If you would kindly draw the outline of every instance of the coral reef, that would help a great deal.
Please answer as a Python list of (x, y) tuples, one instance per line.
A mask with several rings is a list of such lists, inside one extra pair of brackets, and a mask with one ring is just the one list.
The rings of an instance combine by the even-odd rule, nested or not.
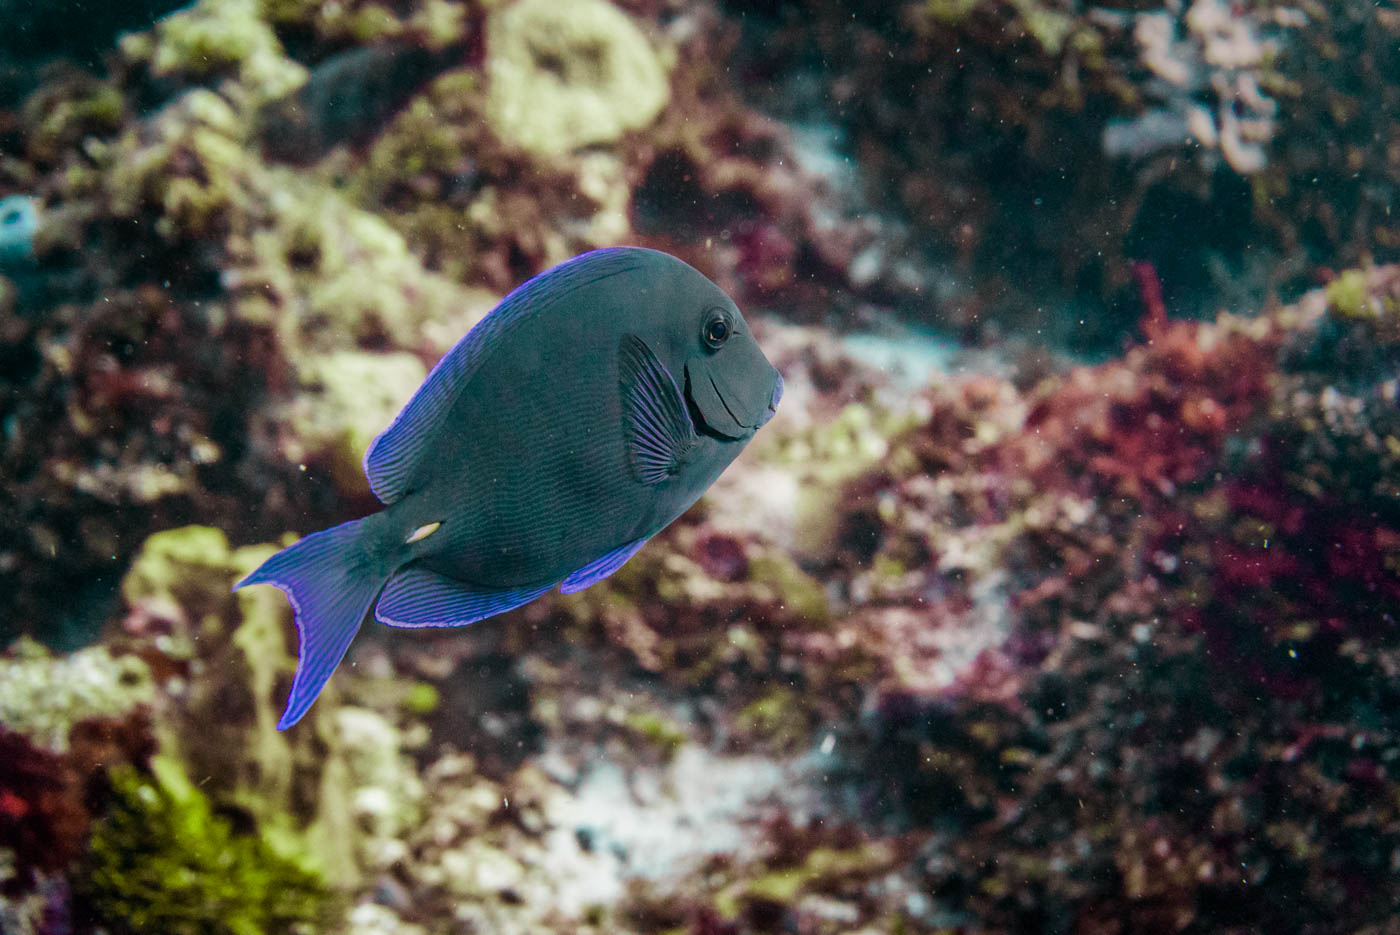
[(161, 931), (179, 935), (202, 933), (244, 935), (272, 931), (295, 931), (323, 917), (326, 894), (318, 878), (265, 845), (258, 837), (239, 832), (230, 818), (216, 814), (207, 799), (172, 762), (157, 758), (149, 778), (129, 769), (114, 771), (112, 800), (104, 817), (95, 824), (75, 895), (80, 911), (113, 932)]
[(96, 646), (56, 659), (41, 645), (29, 639), (17, 641), (0, 660), (0, 724), (23, 735), (45, 749), (61, 753), (67, 751), (70, 730), (80, 722), (93, 717), (122, 717), (155, 701), (155, 687), (149, 669), (140, 659), (125, 655), (115, 655), (105, 646)]
[[(1060, 377), (1033, 398), (1020, 430), (996, 440), (958, 443), (966, 469), (942, 453), (959, 435), (918, 429), (903, 444), (943, 460), (942, 486), (953, 491), (963, 470), (1000, 493), (1001, 501), (932, 501), (934, 517), (954, 505), (963, 526), (1014, 526), (992, 560), (951, 562), (935, 550), (948, 536), (922, 543), (974, 593), (978, 576), (1008, 568), (1014, 624), (1006, 641), (959, 676), (950, 695), (916, 684), (889, 683), (868, 751), (883, 803), (936, 830), (924, 849), (924, 885), (947, 907), (995, 930), (1077, 931), (1115, 919), (1155, 930), (1249, 923), (1312, 932), (1379, 924), (1394, 895), (1384, 869), (1400, 841), (1400, 815), (1359, 802), (1389, 801), (1394, 735), (1386, 721), (1398, 590), (1389, 415), (1394, 380), (1361, 381), (1345, 396), (1333, 384), (1349, 363), (1322, 294), (1273, 319), (1148, 326), (1151, 342), (1117, 363)], [(907, 549), (908, 510), (929, 511), (925, 462), (906, 477), (876, 474), (873, 496), (889, 498), (876, 556)], [(1364, 307), (1382, 307), (1392, 271), (1367, 274)]]
[[(1055, 0), (892, 0), (886, 4), (419, 0), (201, 0), (117, 40), (103, 14), (45, 71), (1, 46), (0, 152), (0, 593), (0, 918), (5, 932), (567, 932), (652, 933), (1390, 931), (1400, 833), (1396, 617), (1400, 615), (1400, 297), (1395, 112), (1400, 22), (1385, 3), (1143, 2), (1093, 7)], [(274, 729), (294, 669), (295, 631), (283, 596), (230, 586), (289, 538), (375, 509), (359, 466), (364, 449), (444, 351), (520, 280), (577, 252), (630, 240), (676, 252), (732, 291), (787, 382), (782, 411), (706, 497), (607, 581), (464, 630), (364, 630), (318, 704), (293, 732)]]
[(62, 931), (71, 924), (72, 908), (69, 875), (88, 850), (92, 817), (106, 808), (113, 795), (107, 771), (117, 768), (145, 768), (156, 748), (147, 713), (139, 710), (122, 719), (93, 718), (75, 723), (64, 739), (70, 747), (63, 754), (39, 748), (24, 734), (0, 727), (0, 867), (0, 924), (6, 932)]
[[(858, 157), (868, 190), (892, 227), (911, 225), (919, 231), (921, 267), (945, 271), (922, 277), (923, 289), (901, 286), (889, 258), (911, 255), (890, 238), (866, 294), (976, 334), (1026, 328), (1092, 348), (1113, 344), (1140, 312), (1130, 275), (1134, 260), (1154, 263), (1174, 312), (1210, 316), (1222, 307), (1256, 306), (1276, 292), (1291, 297), (1316, 284), (1318, 267), (1354, 266), (1368, 255), (1395, 260), (1393, 222), (1384, 211), (1395, 191), (1396, 167), (1388, 133), (1372, 122), (1395, 97), (1395, 16), (1386, 6), (1197, 2), (1089, 9), (1070, 3), (993, 0), (919, 2), (874, 5), (816, 3), (805, 17), (779, 7), (743, 17), (745, 36), (737, 49), (752, 100), (796, 123), (834, 122), (840, 152)], [(1196, 233), (1187, 244), (1172, 234), (1185, 226)]]
[(52, 873), (64, 871), (84, 851), (90, 819), (76, 772), (62, 756), (36, 747), (22, 734), (6, 729), (0, 735), (0, 793), (0, 846), (11, 858), (3, 884), (7, 892), (19, 892), (34, 886), (36, 871)]
[(505, 141), (546, 157), (591, 145), (616, 142), (625, 131), (647, 126), (666, 103), (669, 93), (666, 71), (647, 39), (621, 11), (602, 0), (586, 0), (562, 6), (545, 0), (522, 0), (501, 9), (492, 16), (487, 36), (489, 93), (485, 112), (495, 132)]

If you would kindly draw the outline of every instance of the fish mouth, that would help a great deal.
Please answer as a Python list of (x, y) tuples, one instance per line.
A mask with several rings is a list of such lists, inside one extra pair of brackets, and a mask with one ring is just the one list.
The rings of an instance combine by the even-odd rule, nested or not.
[(685, 366), (685, 395), (694, 420), (709, 434), (725, 439), (736, 440), (750, 437), (772, 418), (782, 394), (781, 377), (761, 355), (754, 344), (754, 354), (772, 376), (766, 393), (762, 388), (764, 381), (761, 376), (751, 380), (745, 378), (748, 373), (758, 375), (764, 372), (756, 367), (713, 368), (703, 359), (691, 358)]
[(709, 378), (711, 385), (729, 417), (737, 424), (744, 427), (751, 427), (746, 422), (735, 413), (734, 409), (730, 404), (727, 396), (711, 374)]
[(776, 413), (777, 408), (783, 396), (784, 388), (784, 382), (781, 373), (775, 371), (775, 380), (767, 410), (762, 414), (757, 428), (761, 428), (769, 422)]
[(689, 412), (698, 430), (723, 440), (739, 440), (752, 432), (736, 418), (719, 387), (712, 378), (692, 365), (686, 365), (684, 394)]
[(767, 393), (762, 388), (764, 381), (761, 375), (766, 369), (779, 383), (782, 379), (762, 355), (755, 343), (750, 361), (742, 362), (747, 366), (710, 369), (707, 375), (728, 416), (738, 425), (753, 432), (766, 423), (776, 409), (775, 392), (779, 393), (770, 382)]

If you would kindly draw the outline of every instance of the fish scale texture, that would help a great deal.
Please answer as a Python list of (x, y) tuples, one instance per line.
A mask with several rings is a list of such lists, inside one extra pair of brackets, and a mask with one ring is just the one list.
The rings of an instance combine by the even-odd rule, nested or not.
[[(705, 307), (730, 300), (698, 272), (662, 253), (630, 251), (638, 266), (591, 280), (571, 291), (567, 301), (519, 319), (501, 345), (480, 360), (446, 412), (430, 444), (415, 495), (437, 512), (415, 513), (418, 522), (445, 521), (420, 558), (421, 566), (481, 589), (502, 589), (555, 584), (621, 545), (654, 534), (693, 502), (743, 446), (696, 437), (684, 469), (653, 484), (639, 481), (629, 460), (621, 394), (619, 348), (629, 335), (647, 345), (666, 374), (656, 385), (677, 396), (686, 354), (693, 353)], [(669, 408), (684, 414), (684, 403), (678, 397)]]
[(565, 299), (575, 289), (607, 276), (615, 275), (636, 265), (635, 253), (625, 249), (613, 248), (592, 251), (540, 274), (518, 287), (440, 359), (411, 400), (370, 446), (365, 455), (364, 470), (374, 494), (387, 505), (397, 501), (416, 478), (419, 465), (431, 452), (428, 441), (488, 352), (495, 347), (532, 314), (541, 314)]

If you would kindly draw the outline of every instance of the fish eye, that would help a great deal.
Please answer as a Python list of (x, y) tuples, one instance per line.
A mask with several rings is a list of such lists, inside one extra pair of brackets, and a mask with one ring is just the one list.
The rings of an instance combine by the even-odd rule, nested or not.
[(715, 309), (708, 317), (702, 330), (702, 337), (707, 346), (712, 349), (717, 349), (725, 343), (732, 333), (733, 329), (728, 315), (721, 310)]

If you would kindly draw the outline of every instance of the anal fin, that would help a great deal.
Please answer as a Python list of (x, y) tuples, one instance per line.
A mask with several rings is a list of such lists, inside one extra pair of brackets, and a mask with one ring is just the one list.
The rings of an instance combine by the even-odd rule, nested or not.
[(375, 618), (386, 625), (409, 628), (462, 626), (500, 614), (528, 603), (548, 591), (553, 585), (507, 589), (479, 589), (423, 568), (408, 568), (395, 573), (386, 584), (375, 608)]
[(610, 576), (620, 568), (649, 540), (648, 536), (628, 543), (610, 552), (570, 574), (561, 584), (561, 593), (567, 594), (581, 591)]

